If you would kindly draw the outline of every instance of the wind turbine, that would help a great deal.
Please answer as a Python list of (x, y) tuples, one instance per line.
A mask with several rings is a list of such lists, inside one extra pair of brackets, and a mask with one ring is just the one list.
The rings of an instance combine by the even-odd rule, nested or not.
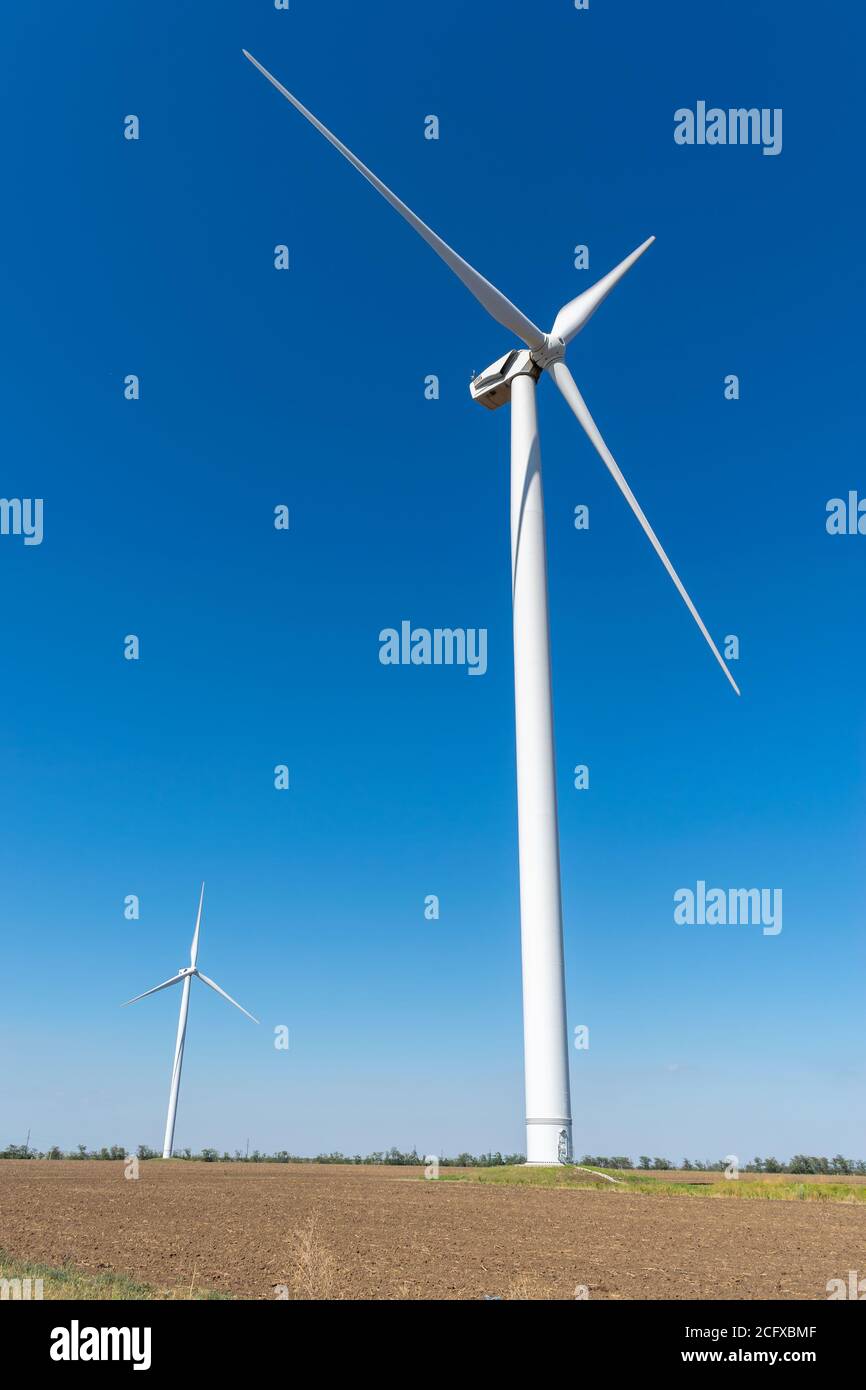
[(566, 348), (626, 272), (653, 243), (651, 236), (598, 282), (561, 308), (549, 333), (543, 331), (437, 235), (294, 96), (245, 49), (244, 56), (341, 153), (430, 246), (497, 322), (519, 338), (526, 347), (512, 349), (471, 381), (471, 397), (491, 410), (511, 403), (511, 527), (516, 744), (527, 1152), (529, 1164), (557, 1165), (572, 1157), (567, 1028), (565, 1004), (559, 852), (552, 713), (545, 530), (535, 383), (548, 371), (627, 501), (735, 692), (740, 692), (722, 656), (601, 435), (564, 360)]
[(190, 966), (181, 967), (176, 975), (159, 985), (125, 1002), (123, 1007), (176, 984), (182, 983), (181, 1000), (163, 1148), (163, 1159), (169, 1159), (172, 1154), (176, 1113), (186, 1033), (191, 982), (195, 977), (219, 994), (254, 1022), (259, 1021), (241, 1006), (217, 984), (197, 968), (197, 962), (204, 889), (206, 885), (202, 884), (190, 954)]

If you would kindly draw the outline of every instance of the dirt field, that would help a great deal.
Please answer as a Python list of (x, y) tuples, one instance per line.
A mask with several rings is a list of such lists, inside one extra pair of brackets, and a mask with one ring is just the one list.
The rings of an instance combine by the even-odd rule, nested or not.
[(174, 1289), (191, 1285), (248, 1298), (274, 1298), (282, 1284), (291, 1298), (393, 1299), (574, 1298), (577, 1285), (586, 1285), (591, 1299), (752, 1298), (823, 1299), (828, 1279), (866, 1270), (866, 1210), (858, 1203), (721, 1200), (708, 1197), (632, 1196), (620, 1192), (507, 1187), (472, 1182), (424, 1181), (420, 1169), (308, 1165), (238, 1165), (144, 1162), (137, 1182), (124, 1179), (122, 1163), (13, 1161), (0, 1162), (0, 1249), (10, 1256), (57, 1266), (67, 1262), (88, 1273), (116, 1272), (151, 1285)]

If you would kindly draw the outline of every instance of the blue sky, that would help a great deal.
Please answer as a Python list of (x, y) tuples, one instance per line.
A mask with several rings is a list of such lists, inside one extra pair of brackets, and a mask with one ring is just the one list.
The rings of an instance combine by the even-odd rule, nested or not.
[[(649, 1154), (864, 1153), (862, 1019), (866, 716), (861, 624), (866, 538), (826, 535), (826, 500), (866, 486), (861, 439), (863, 285), (858, 64), (864, 20), (851, 10), (842, 33), (810, 5), (733, 2), (722, 10), (593, 0), (587, 13), (562, 0), (481, 8), (292, 0), (291, 8), (163, 0), (147, 5), (31, 6), (6, 18), (2, 496), (44, 498), (44, 543), (0, 536), (4, 624), (0, 742), (0, 1037), (0, 1142), (156, 1144), (161, 1138), (178, 999), (169, 991), (122, 1012), (120, 1001), (172, 974), (187, 957), (199, 880), (208, 880), (200, 965), (263, 1021), (258, 1030), (203, 988), (194, 989), (176, 1143), (318, 1150), (523, 1148), (523, 1108), (509, 576), (507, 415), (471, 403), (468, 378), (513, 344), (419, 240), (240, 55), (247, 46), (453, 245), (540, 324), (651, 233), (658, 240), (571, 347), (568, 360), (598, 424), (716, 638), (739, 635), (738, 702), (604, 469), (548, 381), (539, 388), (547, 508), (569, 1023), (590, 1026), (590, 1051), (571, 1053), (577, 1152)], [(377, 633), (400, 623), (487, 628), (489, 671), (381, 666)], [(783, 932), (675, 925), (673, 893), (697, 882), (784, 890)], [(697, 103), (783, 108), (784, 150), (676, 146), (673, 111)], [(590, 790), (573, 790), (574, 764), (590, 765)], [(141, 400), (123, 400), (126, 373), (140, 375)], [(125, 634), (140, 636), (141, 660), (123, 660)], [(573, 268), (574, 245), (590, 246), (590, 272)], [(273, 269), (275, 244), (290, 246), (291, 270)], [(275, 764), (290, 766), (291, 790), (273, 789)], [(291, 507), (290, 531), (272, 529), (278, 503)], [(576, 504), (590, 506), (590, 531), (574, 531)], [(741, 399), (724, 400), (726, 374), (740, 375)], [(141, 117), (140, 140), (122, 138), (128, 113)], [(440, 920), (424, 920), (425, 895), (441, 898)], [(141, 896), (140, 921), (122, 916), (129, 893)], [(290, 1028), (290, 1051), (272, 1047), (277, 1024)], [(424, 140), (426, 115), (439, 115), (440, 140)], [(440, 400), (423, 398), (429, 373), (441, 377)]]

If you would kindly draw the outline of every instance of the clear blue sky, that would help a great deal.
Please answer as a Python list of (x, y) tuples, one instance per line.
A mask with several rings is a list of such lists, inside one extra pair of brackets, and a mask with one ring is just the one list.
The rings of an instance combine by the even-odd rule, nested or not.
[[(743, 0), (717, 7), (504, 0), (495, 7), (350, 2), (101, 4), (26, 6), (4, 18), (3, 496), (45, 498), (43, 545), (0, 536), (2, 604), (0, 1142), (156, 1144), (161, 1137), (178, 1000), (176, 990), (121, 1011), (120, 1001), (172, 974), (187, 958), (199, 880), (208, 879), (200, 965), (263, 1021), (258, 1030), (205, 989), (195, 987), (177, 1131), (179, 1146), (444, 1150), (523, 1147), (522, 1064), (512, 698), (506, 410), (491, 415), (469, 401), (468, 377), (513, 345), (432, 254), (240, 55), (247, 46), (446, 238), (540, 323), (651, 233), (659, 240), (571, 347), (569, 363), (610, 445), (716, 637), (739, 635), (738, 702), (604, 469), (548, 382), (540, 388), (548, 525), (569, 1021), (590, 1026), (591, 1050), (571, 1055), (576, 1150), (670, 1155), (865, 1153), (863, 1032), (866, 713), (862, 628), (866, 538), (826, 535), (826, 500), (866, 486), (861, 433), (864, 316), (860, 91), (863, 15)], [(380, 666), (377, 633), (407, 617), (418, 625), (488, 628), (489, 672)], [(675, 146), (674, 110), (697, 103), (784, 108), (784, 151)], [(696, 883), (784, 890), (784, 931), (676, 926), (672, 894)], [(125, 374), (141, 375), (141, 400), (123, 400)], [(589, 763), (591, 789), (574, 791), (571, 769)], [(290, 765), (291, 790), (273, 790), (273, 766)], [(125, 634), (141, 637), (141, 661), (123, 660)], [(292, 270), (273, 269), (275, 244), (290, 245)], [(271, 526), (277, 503), (292, 508), (288, 534)], [(575, 244), (590, 245), (590, 273), (573, 268)], [(577, 503), (591, 507), (588, 534), (571, 525)], [(740, 375), (741, 400), (724, 400), (725, 374)], [(123, 919), (128, 893), (141, 895), (141, 921)], [(290, 1027), (290, 1052), (273, 1050), (275, 1025)], [(141, 117), (140, 141), (123, 140), (127, 114)], [(429, 373), (441, 376), (441, 400), (423, 399)], [(441, 118), (439, 142), (423, 139), (427, 114)], [(442, 917), (425, 922), (424, 896), (436, 893)]]

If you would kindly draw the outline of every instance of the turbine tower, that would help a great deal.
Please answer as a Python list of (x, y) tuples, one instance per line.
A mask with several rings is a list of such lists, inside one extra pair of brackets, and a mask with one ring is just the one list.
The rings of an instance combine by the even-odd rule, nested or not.
[(489, 409), (511, 404), (511, 529), (518, 828), (523, 995), (527, 1163), (552, 1166), (572, 1159), (572, 1145), (556, 788), (551, 685), (545, 528), (535, 386), (543, 373), (549, 373), (624, 496), (736, 693), (740, 692), (724, 660), (603, 439), (564, 360), (566, 348), (626, 272), (653, 242), (651, 236), (597, 283), (561, 308), (549, 333), (543, 331), (437, 235), (296, 98), (245, 49), (244, 56), (337, 149), (433, 249), (495, 320), (522, 342), (473, 379), (471, 397)]
[(182, 983), (181, 999), (162, 1156), (165, 1160), (172, 1157), (175, 1123), (189, 1006), (191, 979), (196, 978), (219, 994), (254, 1022), (259, 1022), (219, 986), (197, 968), (197, 962), (204, 889), (206, 885), (202, 884), (190, 954), (190, 966), (181, 968), (175, 976), (159, 985), (125, 1002), (123, 1007), (176, 984)]

